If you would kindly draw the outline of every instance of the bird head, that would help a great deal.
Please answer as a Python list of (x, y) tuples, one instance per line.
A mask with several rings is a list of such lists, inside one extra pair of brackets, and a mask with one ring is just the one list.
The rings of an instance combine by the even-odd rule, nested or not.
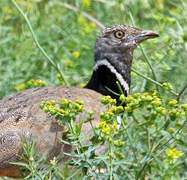
[[(105, 53), (110, 53), (125, 54), (133, 51), (139, 44), (145, 40), (152, 38), (154, 38), (160, 36), (156, 33), (152, 31), (147, 30), (143, 30), (139, 28), (125, 25), (119, 25), (110, 27), (104, 29), (102, 33), (99, 37), (96, 42), (95, 49), (95, 55), (96, 57), (99, 55), (105, 55)], [(104, 58), (99, 56), (99, 59)], [(98, 58), (96, 58), (96, 60), (97, 62)], [(101, 50), (101, 54), (100, 52)]]
[(95, 45), (95, 62), (94, 71), (93, 75), (95, 75), (95, 80), (90, 82), (92, 84), (88, 84), (88, 88), (92, 86), (94, 88), (91, 88), (105, 95), (109, 95), (114, 98), (118, 99), (115, 94), (119, 93), (119, 88), (116, 84), (118, 81), (120, 85), (124, 93), (124, 94), (128, 95), (129, 93), (131, 77), (130, 77), (132, 58), (133, 60), (133, 52), (136, 47), (142, 42), (147, 39), (154, 38), (159, 36), (157, 33), (150, 31), (130, 26), (124, 25), (116, 25), (118, 26), (106, 27), (98, 38)]

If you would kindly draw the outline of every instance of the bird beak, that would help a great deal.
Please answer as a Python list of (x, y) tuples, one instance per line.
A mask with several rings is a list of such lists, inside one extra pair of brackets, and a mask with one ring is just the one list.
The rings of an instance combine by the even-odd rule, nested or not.
[(159, 34), (155, 32), (147, 30), (144, 30), (140, 32), (140, 34), (135, 37), (136, 41), (136, 42), (140, 43), (145, 40), (153, 38), (159, 37)]

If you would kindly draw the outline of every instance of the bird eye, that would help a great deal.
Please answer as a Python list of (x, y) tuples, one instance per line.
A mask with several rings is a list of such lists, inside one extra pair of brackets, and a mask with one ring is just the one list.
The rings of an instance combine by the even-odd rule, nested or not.
[(115, 37), (119, 39), (120, 39), (124, 36), (124, 32), (119, 30), (120, 31), (116, 31), (114, 34)]

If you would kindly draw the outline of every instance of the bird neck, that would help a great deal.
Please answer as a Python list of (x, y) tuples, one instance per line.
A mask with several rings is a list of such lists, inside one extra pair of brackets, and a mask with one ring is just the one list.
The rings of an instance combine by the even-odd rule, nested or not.
[(86, 86), (85, 88), (91, 89), (96, 91), (104, 95), (108, 95), (115, 99), (119, 100), (119, 95), (121, 94), (120, 89), (117, 84), (118, 81), (120, 85), (122, 90), (126, 96), (129, 94), (130, 87), (131, 73), (130, 75), (131, 70), (132, 54), (126, 55), (113, 54), (109, 54), (102, 58), (104, 59), (100, 59), (98, 60), (96, 59), (93, 73), (90, 80)]

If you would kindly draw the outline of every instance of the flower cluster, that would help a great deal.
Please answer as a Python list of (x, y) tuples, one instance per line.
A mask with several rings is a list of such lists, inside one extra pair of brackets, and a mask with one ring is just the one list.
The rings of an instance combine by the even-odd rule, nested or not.
[(32, 88), (45, 86), (46, 84), (46, 82), (42, 80), (38, 79), (32, 79), (26, 82), (27, 83), (22, 83), (15, 87), (16, 90), (19, 91), (26, 89)]
[(101, 132), (102, 136), (109, 140), (115, 134), (117, 134), (119, 127), (117, 126), (119, 126), (117, 122), (117, 117), (124, 110), (122, 106), (116, 106), (116, 100), (111, 98), (110, 96), (103, 96), (101, 100), (101, 103), (106, 106), (108, 107), (108, 109), (100, 114), (100, 118), (101, 122), (100, 123), (97, 127)]
[(181, 106), (184, 111), (187, 112), (187, 104), (182, 104)]
[[(21, 8), (25, 11), (29, 9), (30, 10), (32, 10), (36, 8), (38, 6), (36, 6), (39, 1), (37, 0), (32, 0), (28, 1), (22, 0), (16, 0), (16, 3), (21, 6)], [(10, 8), (12, 7), (7, 5), (5, 6), (4, 6), (2, 10), (3, 10), (4, 13), (7, 13), (11, 15), (15, 15), (16, 13), (16, 9)]]
[(180, 117), (184, 115), (185, 115), (185, 111), (182, 110), (178, 108), (173, 109), (169, 110), (169, 114), (172, 120), (176, 120), (175, 119)]
[(170, 161), (170, 163), (176, 162), (175, 161), (175, 160), (182, 156), (184, 153), (182, 151), (175, 149), (177, 148), (171, 148), (173, 149), (168, 149), (166, 152), (167, 155)]
[(83, 101), (79, 99), (73, 102), (73, 101), (62, 98), (61, 102), (57, 102), (54, 100), (48, 101), (44, 101), (40, 104), (40, 108), (44, 110), (45, 112), (49, 113), (54, 116), (55, 116), (56, 120), (61, 123), (64, 123), (71, 120), (75, 120), (76, 116), (80, 113), (84, 111), (84, 106)]
[(91, 6), (92, 0), (82, 0), (83, 5), (89, 7)]
[(73, 67), (73, 63), (72, 60), (68, 59), (65, 60), (66, 67), (71, 68)]
[(182, 104), (181, 107), (179, 105), (177, 101), (175, 100), (170, 100), (167, 105), (169, 109), (168, 108), (168, 112), (170, 116), (171, 120), (176, 120), (174, 119), (179, 118), (183, 116), (187, 115), (187, 109), (185, 109), (185, 105), (187, 104)]
[(181, 105), (175, 100), (170, 100), (167, 105), (164, 104), (161, 99), (157, 96), (157, 92), (155, 89), (153, 93), (137, 93), (133, 95), (128, 95), (130, 96), (126, 97), (123, 95), (120, 96), (120, 101), (127, 106), (124, 108), (127, 113), (130, 113), (138, 111), (141, 106), (141, 108), (145, 107), (146, 112), (149, 117), (155, 118), (158, 116), (164, 116), (169, 113), (169, 117), (173, 120), (180, 117), (185, 115), (186, 113), (186, 106), (185, 104)]
[(168, 106), (173, 107), (175, 107), (176, 106), (178, 102), (177, 101), (173, 99), (174, 100), (170, 100), (168, 103)]
[(35, 87), (45, 86), (46, 84), (46, 82), (42, 80), (38, 79), (32, 79), (28, 81), (27, 84), (28, 88)]
[(96, 28), (96, 24), (93, 22), (87, 22), (85, 18), (86, 17), (80, 16), (78, 20), (79, 23), (83, 28), (84, 33), (90, 33)]
[(120, 96), (120, 99), (122, 103), (126, 104), (125, 108), (126, 112), (132, 113), (134, 111), (138, 109), (138, 107), (143, 107), (141, 106), (145, 105), (147, 106), (147, 110), (155, 109), (155, 112), (162, 114), (165, 114), (165, 109), (166, 108), (162, 107), (162, 103), (161, 99), (157, 96), (157, 91), (155, 90), (152, 94), (145, 92), (147, 93), (137, 93), (133, 95), (128, 95), (130, 96), (126, 97), (123, 95)]
[(100, 129), (103, 134), (107, 136), (113, 135), (117, 133), (118, 125), (117, 127), (117, 122), (112, 122), (114, 123), (110, 124), (105, 121), (101, 121), (97, 128)]
[(110, 96), (103, 96), (101, 100), (101, 103), (104, 105), (110, 105), (108, 104), (112, 105), (116, 105), (116, 99), (112, 99)]
[(75, 51), (72, 53), (74, 58), (79, 58), (80, 56), (80, 52), (76, 51)]
[(163, 87), (171, 91), (173, 90), (173, 85), (172, 87), (171, 83), (163, 83), (163, 85), (162, 83)]
[(16, 91), (20, 91), (26, 89), (27, 89), (26, 86), (26, 84), (24, 83), (22, 83), (20, 84), (15, 87)]
[(62, 86), (66, 85), (63, 78), (62, 77), (60, 73), (59, 75), (58, 73), (57, 78), (60, 82), (60, 83)]
[(114, 118), (118, 115), (120, 115), (118, 114), (124, 110), (122, 106), (111, 106), (108, 110), (100, 114), (101, 121), (102, 120), (109, 122), (111, 118), (112, 119)]

